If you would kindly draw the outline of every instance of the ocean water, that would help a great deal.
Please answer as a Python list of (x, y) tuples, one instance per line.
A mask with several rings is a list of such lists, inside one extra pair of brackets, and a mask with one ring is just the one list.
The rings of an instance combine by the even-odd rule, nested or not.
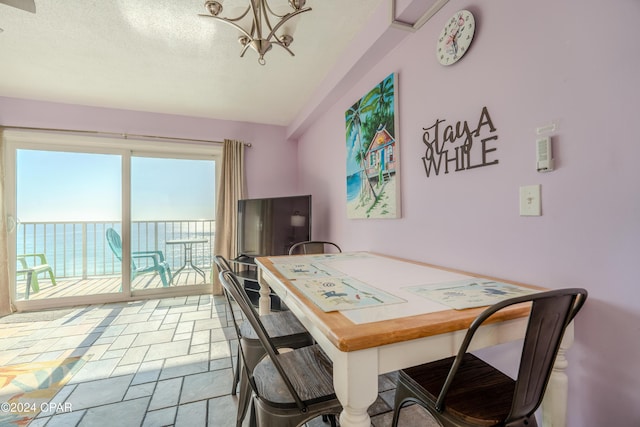
[[(120, 223), (104, 222), (63, 222), (59, 223), (20, 223), (16, 231), (16, 254), (44, 253), (49, 264), (54, 270), (56, 277), (82, 277), (121, 274), (121, 263), (114, 255), (108, 244), (106, 237), (106, 229), (113, 228), (122, 236)], [(133, 222), (131, 228), (132, 251), (145, 251), (162, 250), (167, 261), (173, 269), (179, 268), (184, 260), (184, 245), (167, 245), (165, 241), (175, 239), (200, 238), (208, 239), (207, 243), (194, 245), (192, 255), (193, 263), (204, 268), (211, 266), (211, 255), (213, 246), (214, 228), (215, 221), (211, 220), (192, 221)]]
[(347, 185), (347, 201), (354, 200), (359, 194), (361, 190), (362, 181), (361, 177), (362, 171), (357, 172), (348, 176), (346, 181)]

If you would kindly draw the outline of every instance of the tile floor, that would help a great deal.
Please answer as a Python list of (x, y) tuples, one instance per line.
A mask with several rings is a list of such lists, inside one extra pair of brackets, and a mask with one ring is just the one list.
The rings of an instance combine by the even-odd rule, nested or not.
[[(233, 377), (231, 349), (236, 350), (235, 342), (230, 346), (226, 339), (232, 335), (223, 298), (206, 295), (77, 307), (73, 309), (14, 314), (0, 319), (0, 364), (6, 365), (58, 359), (75, 356), (90, 356), (88, 361), (57, 394), (52, 402), (71, 410), (59, 413), (41, 413), (30, 423), (29, 427), (112, 426), (234, 426), (237, 400), (230, 392)], [(394, 375), (381, 375), (379, 383), (380, 397), (370, 409), (373, 427), (390, 426), (394, 390)], [(433, 420), (420, 408), (414, 406), (403, 410), (400, 423), (404, 426), (435, 426)], [(327, 426), (319, 418), (307, 423), (311, 427)]]

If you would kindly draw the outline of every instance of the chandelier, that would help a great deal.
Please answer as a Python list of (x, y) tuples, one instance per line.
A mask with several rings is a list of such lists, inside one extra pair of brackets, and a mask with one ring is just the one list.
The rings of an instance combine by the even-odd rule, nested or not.
[(285, 23), (295, 16), (311, 10), (311, 7), (303, 8), (307, 0), (287, 0), (291, 9), (288, 13), (275, 13), (268, 0), (249, 0), (249, 5), (235, 17), (223, 17), (219, 15), (223, 12), (222, 0), (206, 0), (205, 7), (210, 14), (200, 14), (200, 16), (212, 18), (226, 23), (237, 29), (241, 34), (238, 41), (243, 46), (239, 57), (243, 57), (249, 46), (257, 52), (259, 64), (265, 65), (264, 55), (271, 49), (274, 44), (284, 48), (290, 55), (295, 56), (289, 47), (293, 41), (292, 35), (282, 31), (278, 35), (277, 33)]

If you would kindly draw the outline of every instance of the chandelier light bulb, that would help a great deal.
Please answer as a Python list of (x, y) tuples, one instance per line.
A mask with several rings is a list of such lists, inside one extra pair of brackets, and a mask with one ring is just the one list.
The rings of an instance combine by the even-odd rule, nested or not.
[(207, 0), (205, 4), (206, 9), (207, 9), (212, 16), (217, 16), (222, 12), (223, 8), (222, 4), (220, 2), (213, 0)]
[(306, 3), (306, 0), (289, 0), (289, 4), (296, 10), (301, 10), (299, 9), (303, 8)]
[(293, 41), (293, 37), (287, 34), (286, 34), (281, 37), (282, 44), (286, 47), (289, 47)]

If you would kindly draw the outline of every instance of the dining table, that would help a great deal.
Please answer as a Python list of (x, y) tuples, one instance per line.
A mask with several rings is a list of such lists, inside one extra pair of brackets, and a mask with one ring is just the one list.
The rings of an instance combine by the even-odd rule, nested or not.
[[(471, 322), (497, 297), (548, 290), (541, 287), (372, 252), (345, 252), (332, 254), (256, 257), (260, 287), (259, 314), (270, 313), (270, 289), (279, 296), (284, 305), (295, 314), (333, 363), (333, 381), (336, 395), (343, 407), (339, 424), (344, 427), (370, 427), (371, 421), (367, 410), (378, 397), (378, 376), (384, 374), (455, 355)], [(568, 385), (566, 352), (573, 342), (573, 322), (566, 330), (541, 407), (540, 425), (547, 427), (565, 427)], [(519, 304), (505, 309), (485, 323), (475, 335), (470, 350), (475, 351), (510, 342), (521, 341), (525, 334), (529, 310), (529, 304)]]

